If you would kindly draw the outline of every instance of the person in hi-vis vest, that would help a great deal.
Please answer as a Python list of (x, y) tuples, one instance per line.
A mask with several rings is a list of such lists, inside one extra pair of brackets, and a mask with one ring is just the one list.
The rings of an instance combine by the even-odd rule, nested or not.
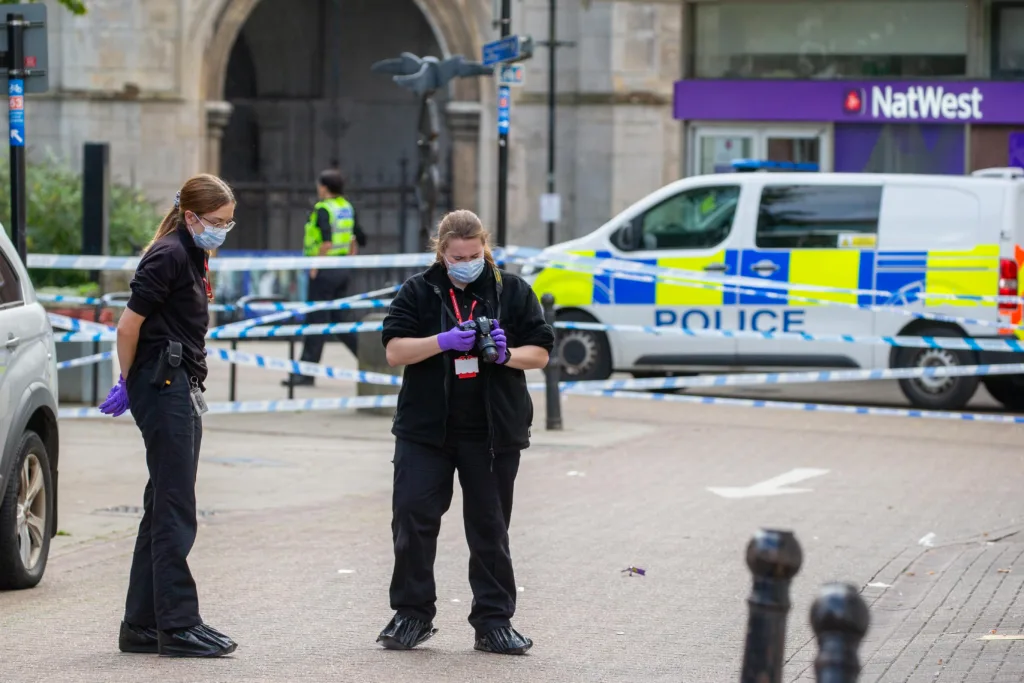
[[(304, 255), (313, 257), (320, 256), (344, 256), (357, 254), (359, 246), (365, 246), (366, 238), (358, 224), (354, 207), (343, 197), (344, 181), (340, 171), (333, 168), (324, 171), (320, 174), (317, 187), (319, 200), (310, 216), (304, 230)], [(320, 270), (311, 268), (309, 275), (309, 300), (314, 301), (329, 301), (345, 297), (350, 275), (345, 269), (328, 268)], [(320, 363), (326, 335), (311, 335), (305, 337), (301, 361)], [(343, 310), (317, 311), (306, 315), (306, 321), (310, 324), (342, 322), (348, 317)], [(356, 336), (352, 334), (334, 335), (349, 348), (353, 355), (357, 354)], [(311, 385), (315, 382), (312, 377), (292, 375), (282, 384)]]

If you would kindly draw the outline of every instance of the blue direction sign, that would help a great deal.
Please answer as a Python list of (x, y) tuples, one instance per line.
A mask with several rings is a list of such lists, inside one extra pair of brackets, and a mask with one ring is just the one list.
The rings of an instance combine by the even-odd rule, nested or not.
[(491, 65), (506, 62), (514, 61), (519, 57), (520, 49), (519, 35), (513, 35), (499, 40), (488, 43), (483, 46), (483, 65)]
[(501, 86), (498, 91), (498, 128), (499, 134), (507, 135), (510, 127), (510, 88), (506, 86)]
[(522, 61), (531, 58), (533, 54), (534, 46), (532, 37), (528, 36), (513, 35), (484, 45), (482, 64), (489, 65)]

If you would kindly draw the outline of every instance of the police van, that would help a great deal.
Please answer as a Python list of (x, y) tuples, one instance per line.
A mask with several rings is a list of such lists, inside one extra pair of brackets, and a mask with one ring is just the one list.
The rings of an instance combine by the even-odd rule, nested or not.
[[(635, 326), (784, 333), (933, 336), (1014, 337), (1022, 319), (1022, 306), (996, 298), (1019, 296), (1017, 273), (1024, 259), (1024, 169), (1008, 168), (977, 171), (971, 176), (817, 173), (803, 171), (741, 172), (696, 176), (676, 181), (638, 201), (591, 234), (544, 250), (536, 264), (523, 270), (537, 294), (554, 294), (559, 320)], [(615, 330), (606, 332), (561, 329), (559, 347), (565, 380), (600, 380), (620, 371), (643, 377), (725, 372), (944, 366), (1023, 361), (1014, 354), (768, 338), (665, 335)], [(901, 380), (900, 387), (913, 406), (935, 409), (960, 409), (976, 394), (978, 376)], [(672, 278), (655, 280), (614, 276), (558, 258), (560, 254), (627, 260), (682, 271), (719, 283), (709, 288)], [(1008, 408), (1024, 408), (1024, 377), (1002, 376), (983, 379), (988, 391)], [(916, 319), (898, 309), (986, 321), (989, 325)], [(764, 164), (741, 162), (735, 170), (763, 170)], [(986, 296), (988, 300), (943, 298), (932, 295)]]

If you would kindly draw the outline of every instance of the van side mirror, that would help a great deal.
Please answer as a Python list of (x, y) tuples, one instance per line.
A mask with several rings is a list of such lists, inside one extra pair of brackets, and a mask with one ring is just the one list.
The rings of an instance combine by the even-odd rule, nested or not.
[(635, 251), (639, 245), (640, 230), (637, 221), (630, 221), (629, 223), (619, 228), (612, 236), (611, 240), (614, 245), (622, 251)]

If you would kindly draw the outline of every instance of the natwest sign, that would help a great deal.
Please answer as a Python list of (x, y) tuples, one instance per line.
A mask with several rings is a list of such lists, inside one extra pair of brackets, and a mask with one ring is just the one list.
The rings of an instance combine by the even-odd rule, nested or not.
[(876, 86), (871, 87), (870, 104), (870, 116), (875, 119), (912, 120), (926, 119), (931, 120), (940, 119), (950, 121), (980, 121), (984, 119), (982, 108), (984, 97), (980, 87), (972, 87), (968, 92), (958, 92), (952, 91), (941, 85), (933, 86), (913, 86), (902, 88), (890, 85)]
[(677, 81), (675, 87), (674, 116), (678, 119), (694, 121), (766, 122), (921, 123), (966, 124), (1024, 124), (1024, 81), (948, 81), (944, 82), (807, 80), (716, 80), (697, 79)]

